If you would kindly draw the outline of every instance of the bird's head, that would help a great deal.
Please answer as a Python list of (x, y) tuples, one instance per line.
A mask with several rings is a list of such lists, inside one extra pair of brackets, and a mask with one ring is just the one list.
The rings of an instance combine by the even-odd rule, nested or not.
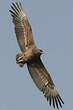
[(36, 51), (35, 51), (38, 56), (39, 54), (39, 56), (43, 54), (43, 50), (36, 48)]

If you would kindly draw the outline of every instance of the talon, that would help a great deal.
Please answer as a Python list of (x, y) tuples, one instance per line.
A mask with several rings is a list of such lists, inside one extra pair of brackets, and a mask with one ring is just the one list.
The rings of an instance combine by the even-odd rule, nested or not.
[(21, 67), (25, 66), (24, 65), (24, 63), (20, 63), (16, 61), (17, 64)]
[(23, 60), (23, 56), (20, 57), (16, 60), (22, 62)]
[(23, 59), (17, 59), (18, 64), (19, 63), (23, 63), (24, 62)]
[(17, 54), (16, 56), (16, 60), (17, 60), (22, 57), (22, 54)]
[(25, 62), (24, 55), (23, 53), (20, 53), (16, 55), (16, 63), (19, 64), (20, 67), (24, 67), (23, 66)]
[(22, 67), (25, 65), (23, 63), (19, 63), (19, 66)]

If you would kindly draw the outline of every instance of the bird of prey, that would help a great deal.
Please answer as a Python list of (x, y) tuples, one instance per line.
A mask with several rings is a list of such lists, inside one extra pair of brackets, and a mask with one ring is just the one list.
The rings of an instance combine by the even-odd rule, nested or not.
[(37, 87), (44, 95), (47, 100), (48, 101), (49, 101), (50, 106), (53, 105), (54, 109), (56, 106), (58, 110), (60, 106), (61, 108), (63, 103), (64, 105), (64, 103), (52, 79), (49, 72), (46, 69), (44, 65), (41, 60), (40, 56), (42, 55), (43, 51), (40, 49), (36, 47), (33, 37), (32, 29), (27, 17), (24, 11), (20, 2), (14, 2), (16, 3), (12, 3), (11, 8), (11, 10), (9, 10), (11, 14), (14, 25), (17, 41), (20, 47), (21, 51), (21, 53), (18, 53), (16, 56), (16, 61), (19, 66), (22, 67), (25, 65), (23, 64), (27, 64), (27, 67), (29, 71), (30, 75)]

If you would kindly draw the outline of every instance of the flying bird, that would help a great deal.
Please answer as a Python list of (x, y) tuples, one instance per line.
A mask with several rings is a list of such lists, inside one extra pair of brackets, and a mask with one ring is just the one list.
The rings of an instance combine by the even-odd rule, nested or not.
[(16, 56), (16, 61), (19, 66), (22, 67), (25, 65), (23, 64), (27, 64), (27, 67), (29, 71), (30, 75), (37, 87), (44, 95), (47, 100), (48, 101), (49, 101), (50, 106), (53, 105), (54, 109), (56, 106), (58, 110), (60, 106), (61, 108), (64, 103), (54, 83), (50, 75), (50, 74), (45, 67), (41, 59), (42, 58), (40, 58), (43, 53), (44, 52), (40, 49), (36, 47), (33, 37), (32, 29), (28, 19), (25, 13), (25, 11), (24, 11), (20, 2), (14, 2), (16, 3), (12, 3), (11, 8), (11, 10), (9, 10), (11, 14), (14, 25), (16, 37), (17, 39), (17, 41), (21, 50), (21, 53), (18, 53)]

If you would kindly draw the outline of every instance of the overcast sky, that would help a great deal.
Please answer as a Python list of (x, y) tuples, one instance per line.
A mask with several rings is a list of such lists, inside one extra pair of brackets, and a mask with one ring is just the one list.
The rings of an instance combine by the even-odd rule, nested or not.
[[(28, 16), (30, 23), (32, 27), (35, 40), (37, 46), (42, 49), (44, 50), (44, 55), (43, 53), (42, 58), (43, 62), (47, 69), (50, 73), (54, 81), (54, 82), (58, 89), (65, 103), (63, 106), (64, 107), (60, 110), (72, 110), (73, 108), (73, 0), (22, 0), (21, 2)], [(43, 95), (36, 87), (33, 82), (30, 76), (26, 65), (21, 69), (16, 63), (15, 58), (17, 53), (21, 52), (17, 43), (14, 31), (14, 28), (11, 17), (9, 13), (10, 6), (13, 1), (16, 1), (14, 0), (0, 0), (0, 110), (54, 110), (53, 107), (50, 107)]]

